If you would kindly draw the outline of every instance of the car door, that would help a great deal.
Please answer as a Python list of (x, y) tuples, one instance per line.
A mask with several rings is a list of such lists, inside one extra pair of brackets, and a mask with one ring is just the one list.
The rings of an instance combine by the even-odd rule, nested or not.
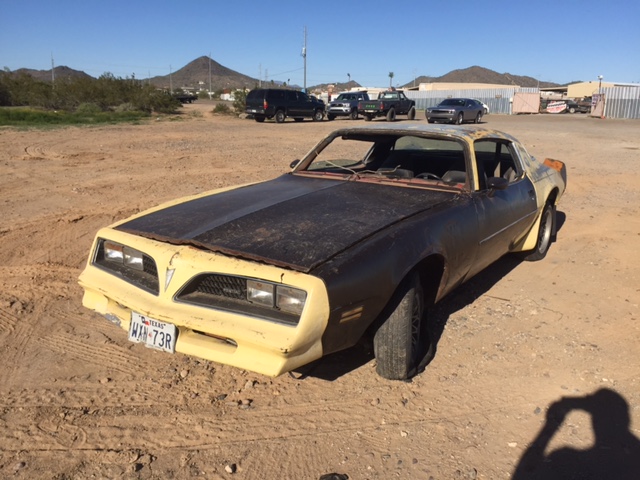
[[(474, 273), (478, 272), (510, 251), (516, 242), (522, 239), (532, 226), (536, 218), (537, 204), (534, 186), (532, 182), (527, 176), (517, 150), (510, 141), (500, 139), (498, 140), (481, 140), (474, 143), (476, 170), (480, 176), (477, 189), (473, 194), (479, 218), (478, 255), (474, 264)], [(490, 179), (501, 178), (502, 185), (497, 188), (490, 188)]]
[(466, 121), (470, 120), (474, 120), (476, 115), (474, 102), (470, 99), (466, 99), (465, 102), (463, 109), (464, 120)]

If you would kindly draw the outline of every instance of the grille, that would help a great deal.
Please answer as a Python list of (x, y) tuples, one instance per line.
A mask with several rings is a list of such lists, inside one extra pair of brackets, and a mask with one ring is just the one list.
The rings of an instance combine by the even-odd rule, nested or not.
[(211, 274), (200, 278), (194, 284), (192, 288), (192, 292), (197, 292), (212, 295), (235, 299), (246, 299), (246, 280), (243, 278)]

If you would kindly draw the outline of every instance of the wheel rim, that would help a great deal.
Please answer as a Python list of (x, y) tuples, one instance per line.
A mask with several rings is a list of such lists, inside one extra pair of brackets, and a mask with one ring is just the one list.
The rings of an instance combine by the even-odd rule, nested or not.
[(546, 209), (543, 217), (541, 220), (541, 226), (539, 231), (538, 242), (538, 251), (543, 254), (549, 247), (551, 238), (552, 226), (552, 212), (551, 208)]
[(457, 121), (457, 124), (462, 124), (463, 122), (463, 114), (461, 113), (459, 113)]

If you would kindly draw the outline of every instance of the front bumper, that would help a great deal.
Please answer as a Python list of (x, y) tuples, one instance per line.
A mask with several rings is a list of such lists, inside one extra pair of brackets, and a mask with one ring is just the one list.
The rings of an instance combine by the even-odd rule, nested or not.
[[(98, 232), (98, 237), (109, 239), (137, 249), (152, 257), (156, 261), (160, 290), (157, 295), (136, 287), (129, 282), (93, 264), (93, 254), (78, 281), (84, 290), (83, 305), (101, 314), (128, 332), (133, 311), (158, 320), (176, 325), (178, 332), (175, 348), (177, 352), (271, 376), (279, 375), (322, 357), (323, 351), (321, 340), (329, 318), (329, 305), (324, 283), (316, 277), (280, 268), (225, 256), (187, 246), (177, 246), (151, 240), (106, 228)], [(306, 303), (297, 325), (286, 325), (244, 313), (176, 302), (175, 296), (185, 284), (203, 271), (254, 278), (292, 286), (307, 291)]]
[(427, 112), (427, 119), (428, 121), (452, 123), (457, 119), (457, 115), (454, 111), (453, 113), (447, 112), (439, 112)]

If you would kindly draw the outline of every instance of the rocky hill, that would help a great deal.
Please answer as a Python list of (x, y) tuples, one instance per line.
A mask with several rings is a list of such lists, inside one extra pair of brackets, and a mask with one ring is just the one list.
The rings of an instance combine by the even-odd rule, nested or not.
[[(65, 66), (58, 66), (53, 69), (54, 79), (71, 78), (92, 78), (91, 76), (82, 71), (75, 70)], [(37, 70), (24, 68), (20, 68), (11, 73), (19, 75), (27, 74), (39, 81), (44, 81), (48, 82), (52, 81), (52, 70)]]
[(225, 67), (206, 56), (201, 56), (180, 69), (168, 75), (152, 77), (150, 83), (160, 88), (183, 88), (199, 90), (200, 89), (208, 89), (211, 84), (211, 90), (215, 91), (223, 89), (249, 88), (253, 88), (258, 84), (258, 80), (252, 78)]
[[(150, 83), (160, 88), (207, 90), (210, 86), (214, 92), (222, 89), (253, 88), (259, 84), (258, 80), (230, 69), (222, 65), (206, 56), (201, 56), (178, 70), (167, 75), (149, 78)], [(420, 76), (401, 87), (408, 88), (421, 83), (436, 83), (440, 82), (455, 83), (485, 83), (505, 85), (517, 85), (523, 87), (550, 87), (559, 85), (551, 82), (542, 82), (532, 77), (500, 73), (478, 66), (473, 66), (468, 68), (455, 70), (439, 77)], [(65, 66), (61, 66), (54, 69), (55, 78), (72, 77), (91, 77), (84, 72), (75, 70)], [(21, 68), (12, 73), (23, 74), (28, 74), (41, 81), (51, 81), (51, 70), (34, 70)], [(334, 84), (334, 91), (342, 91), (362, 86), (357, 82), (353, 81)], [(307, 88), (311, 91), (326, 91), (329, 84), (321, 84)]]
[[(515, 75), (507, 73), (499, 73), (492, 70), (477, 66), (473, 66), (465, 69), (460, 69), (454, 70), (442, 76), (438, 77), (420, 76), (415, 79), (415, 84), (424, 83), (483, 83), (505, 85), (516, 85), (522, 87), (542, 87), (540, 88), (558, 86), (558, 83), (546, 82), (542, 82), (532, 77)], [(414, 86), (414, 80), (403, 86), (403, 89)]]

